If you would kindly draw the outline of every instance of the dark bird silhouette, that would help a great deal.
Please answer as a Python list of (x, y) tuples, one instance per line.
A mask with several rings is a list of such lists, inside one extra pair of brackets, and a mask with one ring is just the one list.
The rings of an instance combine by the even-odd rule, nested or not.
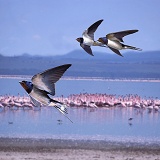
[(134, 119), (132, 118), (127, 119), (130, 121)]

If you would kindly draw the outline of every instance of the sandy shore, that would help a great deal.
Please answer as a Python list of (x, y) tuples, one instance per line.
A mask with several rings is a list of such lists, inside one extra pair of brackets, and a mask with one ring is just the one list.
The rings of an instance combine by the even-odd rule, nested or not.
[(151, 152), (133, 151), (129, 151), (129, 152), (124, 150), (122, 151), (116, 151), (112, 150), (106, 151), (96, 150), (92, 150), (72, 149), (52, 149), (54, 150), (50, 150), (50, 152), (43, 150), (45, 151), (34, 152), (22, 151), (24, 152), (12, 151), (0, 151), (0, 160), (33, 160), (31, 159), (38, 160), (82, 160), (159, 160), (160, 158), (160, 153), (156, 152)]
[(121, 160), (156, 160), (160, 160), (160, 146), (151, 144), (146, 145), (135, 143), (120, 143), (103, 141), (77, 140), (73, 140), (51, 139), (45, 139), (41, 140), (37, 139), (30, 139), (8, 138), (0, 138), (0, 160), (29, 160), (27, 159), (42, 160), (44, 159), (49, 160), (104, 160), (110, 159)]

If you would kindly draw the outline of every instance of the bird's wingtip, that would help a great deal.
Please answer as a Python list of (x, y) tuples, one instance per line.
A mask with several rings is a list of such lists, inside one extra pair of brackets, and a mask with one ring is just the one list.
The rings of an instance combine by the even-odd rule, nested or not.
[(69, 67), (68, 68), (72, 66), (72, 64), (65, 64)]

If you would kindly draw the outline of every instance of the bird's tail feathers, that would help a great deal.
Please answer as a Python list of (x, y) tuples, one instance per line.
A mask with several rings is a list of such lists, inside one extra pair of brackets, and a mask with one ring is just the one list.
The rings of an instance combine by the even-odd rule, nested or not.
[(126, 45), (123, 44), (123, 48), (126, 49), (131, 49), (135, 50), (142, 51), (142, 49), (138, 48), (132, 46)]
[(63, 105), (63, 103), (53, 99), (51, 99), (50, 102), (61, 104)]
[(53, 106), (54, 107), (61, 112), (61, 113), (73, 123), (71, 119), (69, 119), (70, 118), (65, 115), (68, 114), (67, 110), (67, 106), (64, 104), (55, 100), (51, 100), (50, 104), (49, 105), (49, 106)]

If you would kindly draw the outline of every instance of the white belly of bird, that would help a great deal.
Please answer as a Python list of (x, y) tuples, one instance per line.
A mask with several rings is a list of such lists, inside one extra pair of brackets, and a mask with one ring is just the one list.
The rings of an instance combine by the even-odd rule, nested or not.
[(112, 48), (119, 50), (123, 49), (122, 48), (122, 45), (118, 42), (112, 41), (108, 39), (108, 44), (107, 45)]
[(88, 38), (84, 38), (84, 43), (83, 41), (84, 44), (89, 46), (93, 46), (94, 42), (94, 41)]

